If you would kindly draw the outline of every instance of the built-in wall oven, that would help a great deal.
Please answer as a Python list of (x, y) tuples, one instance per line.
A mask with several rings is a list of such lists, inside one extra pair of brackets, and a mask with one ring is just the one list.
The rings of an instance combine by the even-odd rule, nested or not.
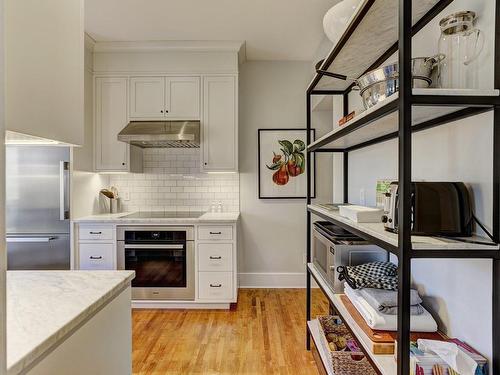
[(136, 275), (132, 283), (132, 298), (136, 300), (194, 300), (195, 296), (194, 247), (194, 227), (188, 227), (140, 226), (136, 227), (117, 227), (117, 265), (119, 269), (135, 271)]
[(388, 252), (377, 246), (372, 244), (334, 224), (324, 221), (320, 221), (313, 224), (313, 236), (312, 253), (313, 263), (317, 269), (330, 284), (333, 288), (335, 293), (343, 293), (343, 282), (339, 281), (336, 272), (337, 266), (354, 265), (377, 261), (388, 261), (389, 257)]

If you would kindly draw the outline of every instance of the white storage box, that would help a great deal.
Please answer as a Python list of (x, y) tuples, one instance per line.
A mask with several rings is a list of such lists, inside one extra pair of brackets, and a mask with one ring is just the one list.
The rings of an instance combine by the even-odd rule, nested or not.
[(344, 206), (339, 206), (339, 214), (355, 222), (362, 223), (377, 223), (381, 222), (383, 211), (382, 209), (362, 206), (352, 205), (348, 205)]

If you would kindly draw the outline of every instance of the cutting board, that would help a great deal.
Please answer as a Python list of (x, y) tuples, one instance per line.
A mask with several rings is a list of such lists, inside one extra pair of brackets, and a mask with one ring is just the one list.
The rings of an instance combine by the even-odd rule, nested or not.
[[(397, 338), (397, 331), (386, 331), (374, 330), (369, 327), (364, 319), (345, 294), (339, 297), (351, 316), (356, 322), (361, 329), (368, 337), (371, 342), (371, 346), (370, 350), (375, 354), (394, 354), (395, 348), (395, 342)], [(415, 341), (418, 339), (442, 340), (448, 337), (439, 331), (434, 333), (418, 332), (411, 332), (411, 341)]]

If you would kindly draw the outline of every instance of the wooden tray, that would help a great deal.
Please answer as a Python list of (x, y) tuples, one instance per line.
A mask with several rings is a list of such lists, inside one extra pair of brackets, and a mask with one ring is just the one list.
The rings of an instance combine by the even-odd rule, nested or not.
[[(370, 350), (375, 354), (394, 354), (395, 348), (395, 342), (397, 338), (397, 331), (386, 331), (374, 330), (369, 327), (364, 319), (345, 294), (340, 297), (342, 302), (352, 317), (361, 329), (368, 337), (371, 342), (371, 346)], [(419, 332), (411, 332), (411, 340), (415, 341), (418, 339), (423, 339), (440, 340), (447, 339), (447, 336), (438, 331), (433, 333)]]

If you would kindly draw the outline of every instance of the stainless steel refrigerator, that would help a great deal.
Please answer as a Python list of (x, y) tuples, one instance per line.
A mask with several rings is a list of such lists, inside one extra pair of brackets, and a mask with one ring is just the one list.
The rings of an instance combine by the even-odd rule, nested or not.
[(69, 208), (69, 169), (70, 151), (69, 147), (49, 146), (17, 145), (6, 145), (6, 218), (8, 269), (13, 270), (51, 270), (70, 269), (70, 231)]

